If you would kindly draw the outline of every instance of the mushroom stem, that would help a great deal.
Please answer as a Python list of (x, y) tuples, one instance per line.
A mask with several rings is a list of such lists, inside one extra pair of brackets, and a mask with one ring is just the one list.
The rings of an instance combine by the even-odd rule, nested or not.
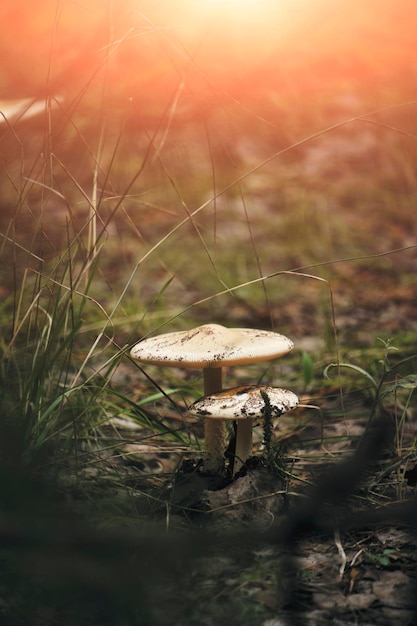
[(208, 472), (219, 473), (223, 470), (225, 458), (224, 456), (225, 448), (225, 421), (217, 418), (213, 419), (205, 417), (205, 442), (206, 448), (204, 462), (204, 467)]
[(236, 439), (235, 458), (233, 468), (233, 476), (237, 473), (251, 455), (252, 451), (252, 432), (254, 421), (251, 417), (244, 419), (240, 419), (236, 420)]
[(216, 368), (204, 368), (203, 372), (204, 380), (204, 396), (212, 395), (222, 390), (222, 367)]
[[(205, 440), (206, 450), (204, 466), (210, 472), (220, 473), (224, 466), (225, 434), (225, 421), (220, 419), (212, 419), (206, 418), (205, 423)], [(204, 376), (204, 394), (205, 396), (214, 394), (222, 390), (222, 368), (206, 368), (203, 370)]]

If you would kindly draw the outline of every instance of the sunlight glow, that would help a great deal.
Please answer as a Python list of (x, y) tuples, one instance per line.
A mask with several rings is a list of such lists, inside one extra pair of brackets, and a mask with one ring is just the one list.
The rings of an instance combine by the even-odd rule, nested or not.
[(262, 5), (271, 4), (270, 0), (209, 0), (205, 0), (205, 5), (209, 7), (228, 10), (229, 8), (236, 10), (245, 11), (258, 10), (262, 9)]
[[(202, 111), (224, 98), (253, 102), (266, 93), (279, 100), (284, 93), (298, 94), (317, 93), (333, 84), (344, 85), (384, 75), (394, 66), (407, 66), (415, 49), (415, 0), (384, 0), (387, 8), (376, 16), (372, 3), (326, 0), (121, 0), (111, 15), (111, 26), (109, 30), (109, 8), (115, 0), (78, 0), (74, 2), (60, 2), (58, 14), (56, 0), (45, 0), (40, 3), (36, 21), (27, 9), (30, 0), (9, 0), (0, 3), (0, 18), (4, 26), (0, 43), (0, 50), (5, 61), (0, 96), (12, 101), (31, 96), (42, 100), (46, 84), (51, 91), (68, 99), (88, 86), (87, 92), (91, 102), (100, 96), (102, 73), (110, 84), (113, 110), (132, 99), (156, 118), (164, 109), (167, 99), (174, 97), (185, 103), (198, 102)], [(391, 32), (391, 23), (401, 24), (401, 45)], [(51, 33), (57, 31), (51, 50)], [(402, 19), (410, 13), (410, 19)]]
[(198, 0), (194, 6), (194, 10), (207, 14), (214, 14), (232, 17), (238, 21), (243, 20), (264, 14), (275, 15), (279, 12), (288, 4), (288, 0)]
[(295, 29), (310, 16), (313, 10), (317, 11), (323, 0), (183, 0), (177, 5), (175, 14), (170, 14), (175, 20), (176, 31), (184, 41), (189, 43), (203, 55), (208, 51), (208, 55), (217, 65), (229, 64), (232, 58), (234, 63), (245, 59), (245, 63), (261, 62), (262, 58), (269, 55), (291, 37)]

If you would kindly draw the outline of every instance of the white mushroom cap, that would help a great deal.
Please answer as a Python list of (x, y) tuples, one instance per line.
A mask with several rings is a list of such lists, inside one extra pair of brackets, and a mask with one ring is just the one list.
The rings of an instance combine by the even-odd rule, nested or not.
[(289, 390), (265, 386), (240, 386), (207, 396), (193, 403), (188, 411), (193, 415), (215, 419), (230, 420), (237, 420), (251, 418), (260, 418), (264, 416), (265, 412), (265, 401), (261, 392), (264, 392), (268, 398), (272, 417), (278, 417), (284, 413), (293, 409), (298, 405), (299, 400), (295, 393)]
[(240, 386), (206, 396), (192, 404), (188, 411), (192, 414), (206, 417), (206, 423), (214, 423), (218, 420), (236, 420), (237, 427), (236, 432), (235, 457), (233, 463), (233, 474), (236, 474), (251, 454), (252, 450), (252, 428), (255, 420), (265, 417), (277, 417), (297, 406), (299, 402), (298, 397), (291, 391), (284, 389), (265, 386)]
[(283, 335), (270, 331), (250, 329), (227, 328), (217, 324), (206, 324), (190, 330), (163, 334), (143, 340), (134, 346), (131, 351), (132, 358), (147, 363), (188, 368), (218, 368), (229, 365), (243, 364), (274, 359), (289, 352), (293, 349), (293, 342)]

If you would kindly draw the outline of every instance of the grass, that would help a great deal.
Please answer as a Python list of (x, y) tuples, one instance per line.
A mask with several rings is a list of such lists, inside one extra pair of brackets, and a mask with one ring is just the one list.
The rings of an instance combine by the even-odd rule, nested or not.
[[(253, 556), (251, 544), (244, 555), (249, 563), (237, 574), (235, 555), (215, 573), (196, 569), (205, 550), (192, 552), (184, 545), (211, 514), (182, 511), (172, 500), (172, 485), (182, 461), (201, 456), (202, 428), (188, 417), (184, 408), (201, 393), (202, 381), (198, 372), (139, 367), (128, 360), (129, 347), (142, 336), (211, 322), (276, 329), (295, 339), (297, 351), (279, 362), (227, 371), (229, 385), (260, 381), (286, 385), (321, 410), (303, 409), (282, 421), (281, 436), (274, 443), (286, 460), (289, 496), (315, 483), (320, 469), (345, 457), (378, 413), (388, 414), (394, 426), (393, 451), (367, 485), (356, 493), (355, 508), (383, 505), (410, 495), (405, 473), (416, 463), (415, 414), (415, 311), (412, 294), (415, 289), (415, 104), (396, 96), (397, 107), (366, 104), (383, 97), (383, 88), (370, 94), (357, 85), (363, 103), (356, 118), (340, 109), (329, 119), (328, 105), (319, 98), (298, 105), (291, 94), (279, 96), (280, 118), (276, 117), (277, 95), (261, 94), (255, 104), (226, 99), (217, 91), (210, 109), (195, 113), (190, 124), (184, 121), (175, 91), (164, 106), (158, 100), (158, 119), (138, 115), (127, 102), (112, 116), (115, 94), (108, 91), (109, 68), (99, 75), (92, 72), (66, 101), (46, 100), (44, 114), (36, 118), (1, 124), (0, 149), (3, 156), (0, 267), (1, 285), (0, 464), (3, 510), (0, 593), (6, 598), (0, 611), (9, 624), (136, 624), (167, 623), (178, 588), (176, 559), (191, 567), (179, 576), (200, 586), (194, 600), (181, 590), (191, 614), (177, 616), (188, 624), (217, 621), (217, 599), (231, 623), (256, 624), (279, 613), (286, 601), (273, 595), (279, 576), (274, 563)], [(166, 541), (164, 553), (157, 543), (166, 530), (180, 535), (178, 549)], [(226, 603), (220, 583), (227, 579), (234, 598)], [(159, 572), (167, 572), (168, 590), (160, 589)], [(167, 60), (159, 39), (153, 53)], [(207, 615), (195, 605), (207, 601)], [(136, 591), (145, 590), (138, 603)]]

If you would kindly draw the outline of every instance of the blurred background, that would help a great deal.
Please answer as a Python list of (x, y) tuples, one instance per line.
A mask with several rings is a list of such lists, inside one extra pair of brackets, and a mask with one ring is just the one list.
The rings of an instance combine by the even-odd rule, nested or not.
[[(221, 289), (274, 272), (348, 256), (376, 254), (415, 243), (415, 164), (416, 106), (415, 3), (410, 0), (359, 1), (295, 0), (207, 0), (151, 1), (141, 0), (68, 2), (48, 0), (32, 3), (21, 0), (2, 2), (0, 13), (2, 27), (0, 91), (1, 209), (1, 227), (13, 240), (44, 259), (51, 258), (71, 239), (98, 238), (107, 242), (101, 265), (107, 292), (119, 296), (115, 283), (123, 284), (139, 257), (157, 246), (159, 251), (150, 255), (148, 272), (155, 280), (132, 281), (143, 302), (149, 303), (172, 276), (176, 276), (165, 296), (177, 303), (180, 291), (184, 307)], [(191, 242), (187, 255), (181, 254), (174, 234), (161, 246), (160, 239), (175, 228)], [(257, 315), (265, 321), (272, 317), (264, 288), (258, 287), (254, 301), (263, 303)], [(344, 288), (357, 283), (356, 273), (347, 265), (342, 268)], [(11, 273), (2, 267), (4, 294), (14, 288)], [(292, 322), (274, 288), (284, 326)], [(252, 304), (246, 312), (236, 303), (236, 315), (257, 317)], [(229, 314), (218, 298), (218, 320)], [(232, 231), (237, 249), (226, 246)], [(391, 261), (386, 261), (382, 274), (393, 270)], [(367, 281), (368, 263), (360, 270)], [(191, 268), (187, 259), (194, 254), (196, 261)], [(27, 255), (16, 267), (26, 267)], [(206, 283), (197, 282), (203, 272)]]

